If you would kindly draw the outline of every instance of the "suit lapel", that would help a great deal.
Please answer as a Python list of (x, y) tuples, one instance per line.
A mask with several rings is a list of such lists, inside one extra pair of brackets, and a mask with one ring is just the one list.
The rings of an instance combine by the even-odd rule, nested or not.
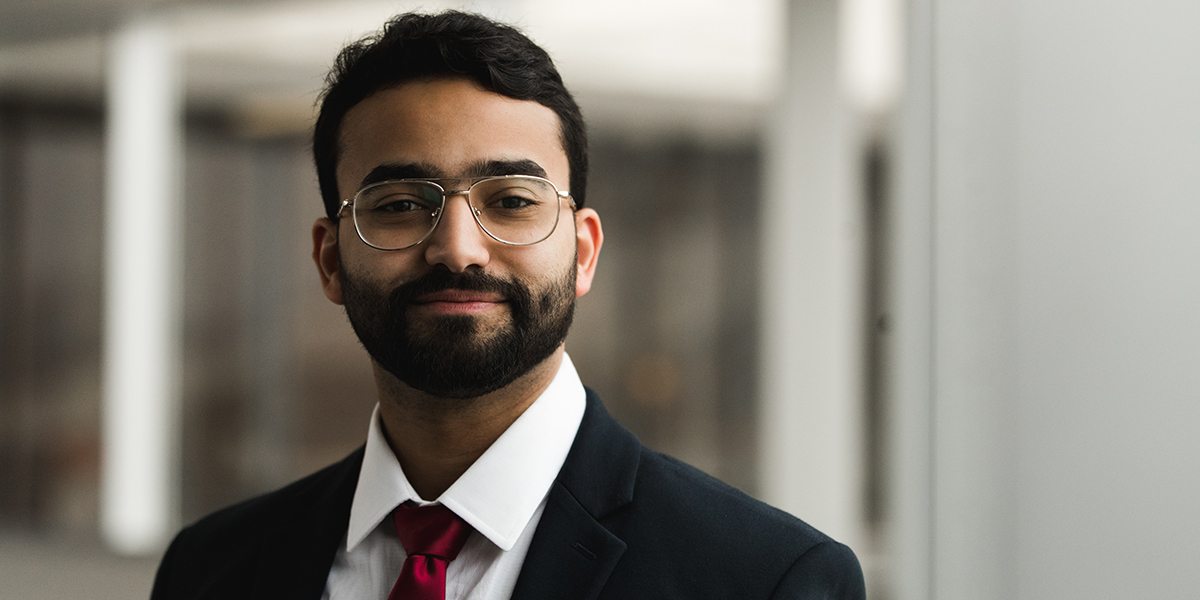
[(313, 481), (307, 488), (297, 493), (285, 525), (268, 538), (264, 543), (251, 598), (258, 600), (272, 599), (319, 600), (324, 592), (328, 575), (339, 544), (343, 542), (348, 525), (350, 509), (364, 453), (361, 448), (340, 463), (325, 476)]
[(549, 597), (576, 600), (590, 600), (597, 597), (625, 551), (627, 544), (603, 525), (602, 519), (632, 501), (641, 448), (637, 439), (608, 415), (595, 394), (589, 389), (584, 417), (564, 465), (548, 496), (546, 505), (512, 595), (513, 600), (530, 600)]
[(561, 484), (556, 482), (551, 489), (544, 512), (512, 596), (512, 600), (551, 598), (574, 599), (594, 599), (598, 595), (626, 548), (626, 544), (597, 522), (566, 490)]

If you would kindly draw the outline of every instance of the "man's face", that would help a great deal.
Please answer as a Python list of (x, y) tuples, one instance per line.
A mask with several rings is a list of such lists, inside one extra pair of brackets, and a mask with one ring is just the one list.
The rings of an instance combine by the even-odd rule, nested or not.
[[(464, 195), (449, 196), (437, 229), (421, 243), (405, 250), (379, 251), (361, 242), (347, 213), (337, 225), (319, 222), (314, 231), (315, 254), (330, 299), (344, 304), (357, 335), (378, 365), (410, 386), (437, 396), (468, 399), (506, 386), (554, 353), (561, 345), (571, 321), (575, 296), (587, 292), (598, 245), (581, 238), (599, 237), (599, 223), (593, 211), (582, 210), (574, 216), (566, 205), (551, 238), (533, 246), (506, 246), (488, 237), (476, 224)], [(340, 132), (337, 177), (342, 198), (352, 198), (363, 185), (377, 180), (421, 177), (468, 178), (489, 175), (538, 175), (569, 191), (568, 160), (561, 146), (558, 117), (550, 109), (531, 101), (519, 101), (490, 92), (465, 79), (439, 79), (412, 82), (374, 93), (346, 113)], [(464, 190), (470, 182), (443, 181), (444, 188)], [(329, 238), (334, 235), (337, 265), (330, 265)]]

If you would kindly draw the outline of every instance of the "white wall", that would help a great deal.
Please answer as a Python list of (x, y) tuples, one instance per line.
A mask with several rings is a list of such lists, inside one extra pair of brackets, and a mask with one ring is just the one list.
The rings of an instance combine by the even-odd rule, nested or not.
[(894, 552), (901, 598), (1196, 598), (1200, 593), (1200, 435), (1200, 152), (1200, 5), (1192, 0), (1119, 1), (1051, 0), (913, 1), (910, 6), (910, 83), (904, 117), (896, 233), (896, 487)]

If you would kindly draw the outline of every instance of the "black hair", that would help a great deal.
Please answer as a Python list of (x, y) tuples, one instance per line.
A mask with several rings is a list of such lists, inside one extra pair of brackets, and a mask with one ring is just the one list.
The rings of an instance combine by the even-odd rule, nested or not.
[(417, 79), (448, 76), (469, 78), (490, 91), (518, 100), (533, 100), (553, 110), (559, 118), (562, 145), (568, 159), (571, 194), (577, 206), (584, 205), (587, 173), (587, 146), (585, 125), (579, 107), (565, 86), (549, 55), (517, 29), (476, 14), (446, 10), (436, 14), (407, 13), (391, 18), (380, 31), (348, 45), (340, 53), (327, 77), (313, 136), (313, 153), (321, 192), (327, 215), (334, 221), (341, 202), (336, 177), (336, 168), (340, 153), (338, 145), (341, 122), (350, 109), (374, 92)]

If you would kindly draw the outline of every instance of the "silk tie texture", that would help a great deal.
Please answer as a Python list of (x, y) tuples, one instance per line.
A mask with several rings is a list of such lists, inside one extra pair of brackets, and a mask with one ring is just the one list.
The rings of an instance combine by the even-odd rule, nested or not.
[(416, 506), (405, 503), (393, 511), (393, 521), (398, 535), (407, 555), (400, 574), (387, 600), (444, 600), (446, 589), (446, 573), (449, 562), (455, 559), (472, 531), (470, 526), (445, 506), (439, 505)]

